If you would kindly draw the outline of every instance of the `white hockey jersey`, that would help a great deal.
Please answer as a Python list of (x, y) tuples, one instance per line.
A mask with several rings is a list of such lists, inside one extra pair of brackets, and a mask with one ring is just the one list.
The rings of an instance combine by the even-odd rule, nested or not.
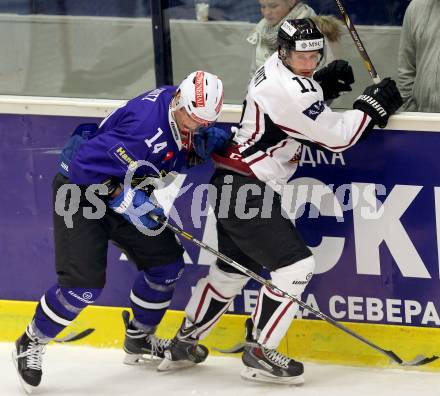
[[(249, 85), (240, 123), (234, 138), (236, 146), (225, 153), (229, 160), (218, 166), (235, 170), (249, 168), (258, 179), (267, 183), (281, 185), (286, 183), (296, 171), (301, 155), (303, 144), (298, 139), (313, 142), (331, 151), (340, 152), (355, 144), (371, 121), (371, 117), (359, 110), (351, 110), (343, 112), (334, 112), (323, 102), (323, 93), (319, 84), (312, 79), (296, 75), (284, 66), (275, 52), (255, 74)], [(236, 168), (232, 162), (241, 162)]]

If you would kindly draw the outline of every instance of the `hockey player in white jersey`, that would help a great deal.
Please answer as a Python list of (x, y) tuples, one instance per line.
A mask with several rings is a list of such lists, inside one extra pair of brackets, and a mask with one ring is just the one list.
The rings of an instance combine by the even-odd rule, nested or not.
[[(263, 267), (269, 270), (273, 283), (281, 289), (299, 298), (313, 275), (315, 264), (312, 254), (290, 220), (282, 213), (279, 192), (296, 171), (304, 144), (314, 144), (335, 152), (342, 151), (354, 145), (362, 135), (372, 129), (375, 124), (384, 127), (393, 113), (400, 107), (402, 101), (394, 80), (386, 78), (381, 83), (367, 87), (362, 95), (356, 99), (353, 110), (334, 112), (324, 102), (339, 96), (342, 91), (348, 91), (354, 80), (352, 69), (345, 61), (337, 60), (315, 73), (324, 52), (324, 37), (311, 19), (286, 20), (280, 28), (278, 36), (279, 48), (256, 73), (249, 85), (241, 120), (232, 142), (224, 153), (212, 155), (217, 168), (210, 182), (217, 188), (217, 199), (211, 201), (217, 218), (218, 246), (221, 252), (255, 272)], [(246, 344), (242, 358), (244, 365), (242, 376), (247, 379), (292, 384), (303, 383), (303, 365), (276, 350), (289, 327), (298, 309), (298, 305), (267, 287), (262, 286), (254, 311), (246, 323)], [(208, 354), (207, 349), (198, 343), (211, 329), (250, 278), (218, 260), (210, 269), (209, 275), (198, 282), (185, 311), (186, 317), (159, 367), (160, 371), (202, 362)], [(251, 209), (259, 214), (250, 219), (242, 216), (236, 210), (239, 205), (249, 214)], [(272, 192), (273, 197), (270, 215), (263, 208)], [(222, 191), (230, 191), (229, 207), (224, 203)]]

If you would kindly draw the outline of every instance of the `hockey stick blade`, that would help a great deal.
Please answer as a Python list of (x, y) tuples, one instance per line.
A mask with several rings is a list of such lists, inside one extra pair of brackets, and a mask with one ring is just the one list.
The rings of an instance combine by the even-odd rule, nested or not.
[(313, 308), (299, 299), (276, 286), (270, 281), (253, 272), (229, 257), (218, 251), (201, 241), (195, 238), (187, 232), (169, 223), (167, 218), (157, 216), (156, 214), (149, 214), (152, 219), (165, 226), (176, 234), (190, 241), (199, 247), (208, 251), (221, 260), (239, 270), (244, 274), (273, 290), (297, 303), (298, 305), (314, 314), (318, 318), (337, 328), (380, 353), (391, 358), (394, 362), (404, 366), (418, 366), (430, 363), (438, 359), (435, 355), (430, 358), (420, 355), (416, 356), (412, 361), (405, 362), (398, 356), (393, 351), (389, 351), (384, 349), (330, 317), (318, 310)]
[(417, 355), (413, 360), (405, 362), (398, 356), (392, 351), (386, 350), (383, 351), (394, 361), (398, 363), (403, 366), (419, 366), (427, 364), (432, 362), (438, 359), (439, 357), (435, 355), (429, 358), (423, 355)]
[(82, 339), (91, 334), (96, 329), (92, 328), (89, 328), (79, 333), (71, 333), (67, 335), (64, 337), (53, 339), (52, 341), (59, 343), (72, 342)]
[(404, 366), (419, 366), (427, 364), (432, 362), (438, 359), (439, 357), (435, 355), (429, 358), (428, 358), (423, 355), (417, 355), (413, 360), (406, 362), (402, 362), (401, 365)]

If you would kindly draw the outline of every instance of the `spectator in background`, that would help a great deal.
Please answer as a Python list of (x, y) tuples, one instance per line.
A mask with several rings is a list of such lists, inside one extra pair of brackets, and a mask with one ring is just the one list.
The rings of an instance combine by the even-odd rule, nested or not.
[[(338, 41), (341, 33), (340, 24), (334, 17), (328, 16), (316, 17), (315, 11), (310, 7), (304, 3), (297, 0), (259, 0), (261, 11), (263, 17), (257, 25), (254, 32), (246, 39), (249, 43), (256, 46), (255, 55), (251, 67), (251, 78), (255, 72), (272, 54), (278, 50), (277, 37), (279, 28), (284, 21), (288, 19), (293, 19), (313, 17), (315, 22), (326, 37), (329, 42)], [(321, 64), (324, 65), (334, 59), (333, 52), (327, 43), (326, 50), (327, 55)]]
[(256, 46), (255, 55), (251, 67), (251, 78), (259, 67), (263, 65), (266, 60), (278, 49), (277, 39), (278, 31), (282, 23), (287, 19), (307, 18), (316, 15), (315, 11), (307, 5), (297, 0), (259, 0), (261, 12), (263, 18), (258, 23), (254, 32), (246, 39), (249, 43)]
[(399, 51), (398, 85), (404, 101), (401, 111), (440, 112), (440, 68), (439, 64), (440, 54), (440, 47), (438, 42), (440, 27), (440, 0), (412, 0), (406, 11), (402, 28)]

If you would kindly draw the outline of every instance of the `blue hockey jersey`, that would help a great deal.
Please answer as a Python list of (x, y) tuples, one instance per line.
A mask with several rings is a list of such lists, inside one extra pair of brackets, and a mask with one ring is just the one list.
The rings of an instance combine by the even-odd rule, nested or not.
[(172, 171), (179, 171), (185, 163), (186, 150), (182, 146), (177, 126), (171, 115), (170, 104), (177, 87), (169, 86), (164, 86), (148, 92), (128, 101), (125, 105), (117, 109), (107, 117), (89, 139), (85, 139), (71, 151), (69, 161), (61, 162), (61, 172), (70, 178), (70, 182), (81, 185), (88, 185), (96, 183), (101, 183), (111, 178), (122, 182), (128, 169), (133, 169), (139, 160), (147, 161), (152, 166), (144, 166), (137, 169), (135, 176), (140, 177), (157, 177)]

